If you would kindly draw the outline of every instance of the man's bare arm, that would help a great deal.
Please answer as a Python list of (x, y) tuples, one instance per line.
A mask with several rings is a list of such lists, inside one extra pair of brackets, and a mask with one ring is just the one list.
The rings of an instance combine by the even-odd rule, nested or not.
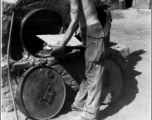
[(53, 52), (57, 52), (61, 49), (63, 49), (71, 38), (76, 28), (77, 23), (79, 18), (78, 19), (79, 15), (79, 0), (70, 0), (71, 9), (70, 12), (71, 21), (69, 25), (63, 40), (60, 44), (60, 46), (53, 50)]
[(71, 9), (70, 12), (71, 21), (67, 30), (65, 36), (63, 40), (63, 43), (61, 44), (66, 45), (72, 36), (75, 30), (77, 23), (79, 15), (79, 0), (70, 0)]

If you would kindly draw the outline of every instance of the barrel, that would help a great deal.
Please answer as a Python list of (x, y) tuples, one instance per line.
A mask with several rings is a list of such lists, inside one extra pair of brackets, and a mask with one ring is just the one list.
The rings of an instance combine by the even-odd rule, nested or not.
[(42, 50), (43, 48), (44, 42), (37, 37), (36, 36), (36, 35), (49, 34), (58, 34), (62, 31), (63, 21), (61, 16), (56, 12), (50, 9), (46, 8), (39, 8), (41, 9), (36, 9), (29, 12), (23, 19), (21, 24), (20, 35), (20, 39), (23, 46), (31, 55), (38, 57), (43, 57), (35, 54), (37, 53), (37, 52)]

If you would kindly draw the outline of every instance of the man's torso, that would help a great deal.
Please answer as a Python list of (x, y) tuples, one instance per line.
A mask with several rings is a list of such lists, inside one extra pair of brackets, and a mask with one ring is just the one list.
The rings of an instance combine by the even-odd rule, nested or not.
[(99, 22), (98, 16), (94, 5), (92, 0), (80, 0), (80, 4), (79, 15), (79, 24), (81, 28), (83, 27), (90, 26), (91, 25)]

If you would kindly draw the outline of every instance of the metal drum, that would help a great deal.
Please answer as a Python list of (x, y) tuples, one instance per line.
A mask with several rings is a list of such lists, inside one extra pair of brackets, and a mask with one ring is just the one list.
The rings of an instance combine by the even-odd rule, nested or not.
[[(44, 41), (43, 41), (37, 37), (37, 35), (58, 34), (61, 32), (62, 24), (63, 24), (61, 15), (59, 13), (48, 8), (38, 8), (40, 9), (35, 9), (29, 12), (23, 19), (21, 24), (20, 33), (20, 40), (22, 44), (22, 45), (28, 52), (30, 54), (36, 57), (44, 58), (50, 57), (47, 55), (44, 56), (40, 54), (37, 54), (38, 52), (43, 50), (43, 47)], [(34, 46), (36, 47), (33, 47)]]
[(123, 76), (123, 72), (121, 68), (114, 60), (110, 59), (105, 59), (104, 64), (105, 69), (104, 73), (104, 77), (102, 93), (101, 104), (111, 104), (117, 101), (121, 95), (123, 90), (123, 80), (124, 80)]
[(17, 90), (15, 99), (17, 104), (20, 111), (29, 118), (36, 119), (46, 119), (51, 118), (57, 114), (61, 109), (64, 103), (66, 95), (66, 90), (64, 82), (60, 74), (54, 69), (50, 67), (44, 66), (38, 66), (33, 68), (32, 68), (25, 72), (22, 76), (19, 83)]

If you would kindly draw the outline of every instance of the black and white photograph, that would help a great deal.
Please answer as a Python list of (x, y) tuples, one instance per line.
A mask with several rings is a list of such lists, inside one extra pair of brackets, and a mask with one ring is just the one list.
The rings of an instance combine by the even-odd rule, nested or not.
[(151, 0), (1, 0), (1, 120), (151, 120)]

